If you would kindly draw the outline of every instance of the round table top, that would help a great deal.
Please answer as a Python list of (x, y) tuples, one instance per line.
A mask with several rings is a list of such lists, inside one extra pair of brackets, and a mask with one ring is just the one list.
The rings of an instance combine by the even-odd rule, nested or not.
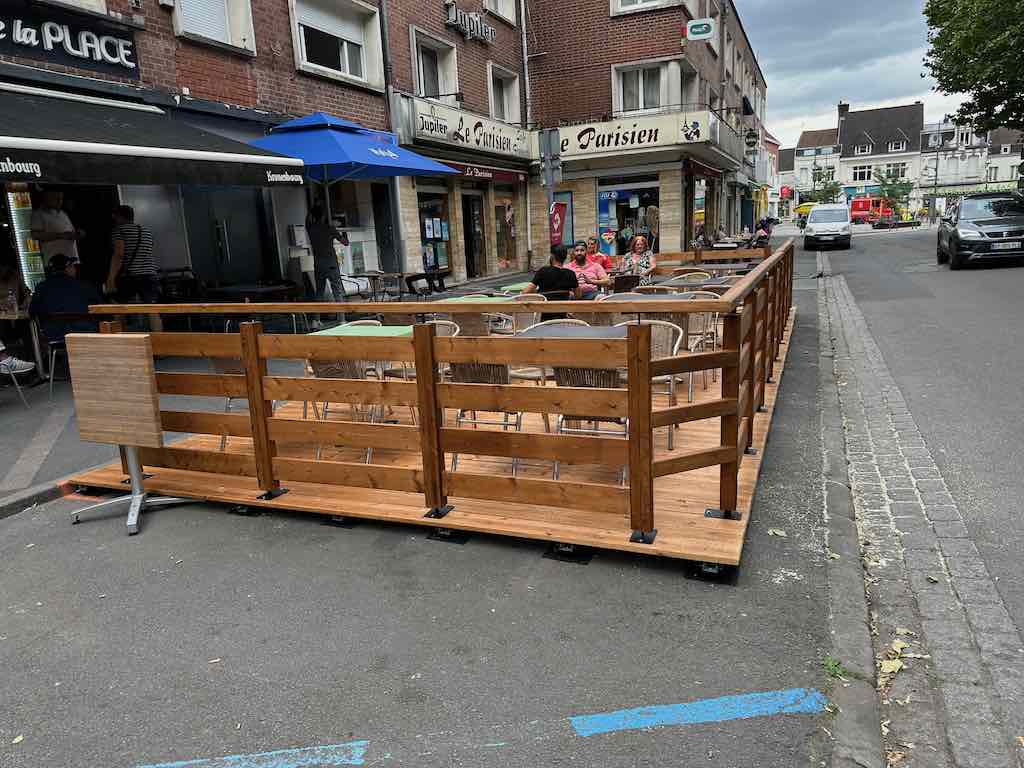
[(568, 325), (553, 325), (549, 326), (541, 325), (526, 329), (517, 336), (528, 338), (567, 338), (590, 339), (616, 339), (627, 338), (627, 327), (605, 326)]
[(340, 325), (314, 332), (309, 335), (324, 336), (383, 336), (394, 337), (411, 336), (413, 332), (413, 326), (409, 325), (383, 326), (361, 325)]
[(456, 296), (442, 299), (437, 303), (507, 303), (511, 302), (511, 297), (507, 296)]
[(500, 290), (509, 293), (520, 293), (526, 289), (530, 284), (529, 280), (525, 282), (516, 283), (500, 287)]

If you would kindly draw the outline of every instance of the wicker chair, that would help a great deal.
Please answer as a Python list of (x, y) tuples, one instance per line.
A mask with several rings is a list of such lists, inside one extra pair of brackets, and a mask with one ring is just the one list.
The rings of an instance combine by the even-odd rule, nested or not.
[[(636, 290), (626, 293), (617, 293), (601, 297), (598, 301), (611, 302), (626, 302), (644, 298), (645, 294)], [(637, 313), (628, 313), (630, 314), (618, 313), (609, 313), (603, 315), (605, 323), (609, 325), (617, 324), (636, 317)]]
[(701, 285), (707, 281), (712, 279), (712, 275), (704, 271), (697, 271), (688, 273), (680, 276), (674, 277), (662, 285), (678, 286)]
[[(678, 325), (662, 320), (634, 320), (618, 324), (619, 326), (642, 325), (651, 327), (651, 347), (650, 352), (652, 358), (676, 357), (686, 336), (684, 329)], [(677, 374), (671, 374), (652, 378), (652, 383), (666, 384), (670, 407), (677, 406), (676, 387)], [(668, 439), (668, 450), (674, 450), (674, 433), (677, 425), (669, 428)]]
[[(709, 341), (711, 345), (711, 351), (717, 351), (719, 344), (719, 337), (718, 328), (720, 319), (717, 312), (702, 312), (689, 315), (697, 320), (696, 330), (690, 324), (686, 326), (687, 336), (684, 346), (689, 352), (706, 351)], [(682, 300), (717, 300), (721, 297), (716, 293), (708, 291), (681, 292), (678, 297)], [(691, 372), (690, 376), (688, 397), (691, 403), (693, 399), (693, 380)], [(707, 389), (707, 369), (702, 372), (704, 390)], [(717, 381), (717, 369), (713, 369), (712, 374), (712, 381)]]
[[(514, 322), (514, 331), (518, 333), (540, 321), (540, 312), (511, 312)], [(511, 298), (511, 301), (518, 303), (533, 303), (538, 302), (543, 303), (548, 301), (547, 297), (540, 294), (520, 294)]]
[[(454, 362), (449, 364), (452, 383), (463, 384), (488, 384), (502, 386), (508, 386), (511, 382), (509, 365), (484, 363), (462, 363)], [(523, 416), (522, 412), (500, 412), (501, 420), (479, 418), (476, 411), (469, 411), (460, 408), (456, 413), (455, 427), (459, 429), (463, 424), (480, 425), (500, 425), (503, 431), (507, 431), (510, 427), (517, 432), (522, 431)], [(457, 472), (459, 454), (452, 453), (451, 472)], [(519, 460), (516, 456), (512, 458), (512, 476), (517, 477)]]
[[(556, 434), (565, 434), (598, 436), (611, 434), (628, 439), (629, 423), (627, 418), (598, 415), (577, 415), (559, 414), (557, 419)], [(557, 386), (580, 388), (602, 388), (617, 389), (626, 388), (619, 369), (600, 369), (556, 366), (553, 371)], [(552, 478), (556, 480), (560, 478), (560, 463), (557, 459), (553, 465)], [(627, 469), (624, 465), (621, 471), (620, 481), (621, 485), (626, 485)], [(599, 428), (601, 423), (622, 426), (622, 430)], [(594, 425), (588, 428), (584, 425), (589, 422)]]
[[(533, 382), (539, 386), (546, 386), (547, 381), (552, 378), (551, 372), (543, 366), (529, 366), (527, 367), (510, 369), (510, 376), (513, 381)], [(520, 333), (538, 327), (554, 327), (587, 326), (586, 322), (581, 319), (566, 318), (543, 321), (536, 323), (524, 329)], [(549, 414), (541, 413), (546, 432), (550, 432), (550, 423)]]
[(640, 286), (635, 289), (636, 294), (637, 293), (648, 295), (653, 294), (668, 294), (675, 293), (676, 289), (669, 283), (658, 285)]
[(706, 271), (698, 267), (679, 267), (673, 269), (671, 273), (673, 277), (677, 277), (696, 273), (701, 274), (708, 274)]

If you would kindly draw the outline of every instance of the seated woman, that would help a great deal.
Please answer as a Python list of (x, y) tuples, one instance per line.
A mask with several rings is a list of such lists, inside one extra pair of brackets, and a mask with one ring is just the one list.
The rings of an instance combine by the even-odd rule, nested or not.
[(656, 267), (656, 258), (653, 252), (649, 247), (647, 237), (642, 234), (638, 234), (630, 241), (629, 250), (623, 261), (623, 267), (626, 272), (640, 276), (640, 285), (653, 285), (653, 274)]

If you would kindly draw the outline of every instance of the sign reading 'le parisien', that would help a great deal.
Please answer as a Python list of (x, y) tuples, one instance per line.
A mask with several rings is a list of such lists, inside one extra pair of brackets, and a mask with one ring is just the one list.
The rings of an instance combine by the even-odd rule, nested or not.
[(415, 133), (418, 138), (501, 156), (530, 159), (532, 149), (528, 132), (519, 127), (420, 99), (415, 99)]
[(47, 6), (35, 6), (11, 0), (0, 0), (0, 54), (45, 61), (131, 79), (139, 79), (139, 68), (136, 55), (134, 35), (131, 31), (99, 20), (90, 19)]
[(560, 128), (560, 155), (565, 158), (604, 154), (616, 154), (624, 152), (663, 149), (675, 145), (709, 141), (709, 117), (707, 112), (693, 112), (641, 117), (570, 127)]

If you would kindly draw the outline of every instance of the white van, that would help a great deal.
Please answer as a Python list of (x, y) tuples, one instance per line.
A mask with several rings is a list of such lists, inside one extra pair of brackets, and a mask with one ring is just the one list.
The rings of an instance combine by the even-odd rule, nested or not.
[(804, 231), (804, 250), (814, 250), (825, 244), (834, 244), (846, 249), (850, 249), (852, 236), (851, 218), (849, 208), (844, 204), (818, 204), (810, 211)]

